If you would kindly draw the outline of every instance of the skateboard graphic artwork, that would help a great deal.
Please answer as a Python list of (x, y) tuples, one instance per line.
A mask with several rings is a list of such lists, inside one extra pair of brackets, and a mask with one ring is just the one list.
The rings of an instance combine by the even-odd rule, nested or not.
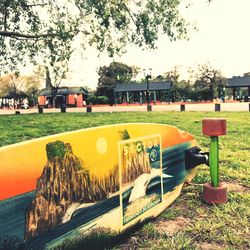
[(156, 217), (174, 201), (180, 194), (184, 181), (190, 181), (194, 177), (197, 165), (207, 162), (206, 155), (201, 153), (197, 142), (192, 135), (175, 127), (166, 125), (149, 123), (128, 123), (85, 129), (48, 136), (0, 148), (0, 238), (10, 235), (15, 236), (28, 246), (51, 248), (68, 239), (79, 237), (96, 228), (107, 228), (119, 233), (148, 218)]

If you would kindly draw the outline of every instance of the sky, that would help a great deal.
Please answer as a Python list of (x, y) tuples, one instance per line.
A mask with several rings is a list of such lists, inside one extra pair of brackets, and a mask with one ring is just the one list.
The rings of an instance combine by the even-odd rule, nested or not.
[(98, 58), (98, 52), (93, 48), (89, 48), (85, 54), (85, 59), (81, 59), (79, 55), (75, 54), (70, 66), (70, 72), (66, 81), (67, 85), (78, 86), (87, 86), (93, 89), (97, 87), (98, 77), (97, 71), (100, 66), (109, 65), (113, 60), (125, 63), (129, 65), (135, 65), (147, 70), (152, 67), (152, 75), (156, 76), (171, 70), (177, 65), (180, 67), (181, 74), (181, 78), (185, 79), (189, 78), (187, 72), (190, 67), (196, 69), (199, 64), (203, 64), (209, 62), (212, 67), (221, 71), (225, 77), (238, 76), (250, 71), (250, 34), (249, 30), (250, 20), (250, 0), (214, 0), (209, 4), (204, 0), (183, 0), (193, 4), (188, 8), (182, 8), (181, 11), (186, 20), (196, 25), (198, 30), (189, 33), (189, 40), (183, 41), (170, 42), (167, 36), (161, 36), (158, 42), (158, 49), (153, 51), (149, 51), (133, 46), (128, 46), (125, 54), (120, 57), (109, 58), (106, 54), (101, 54)]

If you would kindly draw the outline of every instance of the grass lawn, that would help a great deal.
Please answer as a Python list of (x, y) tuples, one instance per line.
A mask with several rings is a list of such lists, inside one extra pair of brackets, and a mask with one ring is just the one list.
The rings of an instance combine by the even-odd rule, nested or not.
[(180, 197), (165, 211), (156, 219), (143, 225), (137, 230), (129, 233), (124, 241), (116, 242), (115, 249), (203, 249), (250, 249), (250, 219), (250, 113), (246, 112), (237, 113), (225, 112), (214, 113), (210, 112), (138, 112), (136, 113), (74, 113), (40, 114), (0, 116), (0, 146), (6, 145), (30, 139), (61, 132), (90, 127), (117, 123), (134, 122), (150, 122), (167, 124), (176, 126), (193, 134), (199, 143), (203, 151), (207, 151), (211, 140), (201, 134), (201, 119), (208, 117), (222, 117), (228, 119), (228, 135), (220, 138), (220, 174), (221, 180), (227, 182), (229, 186), (229, 201), (226, 205), (212, 206), (207, 205), (201, 200), (202, 190), (202, 184), (210, 180), (208, 167), (200, 165), (198, 173), (190, 185), (185, 186)]

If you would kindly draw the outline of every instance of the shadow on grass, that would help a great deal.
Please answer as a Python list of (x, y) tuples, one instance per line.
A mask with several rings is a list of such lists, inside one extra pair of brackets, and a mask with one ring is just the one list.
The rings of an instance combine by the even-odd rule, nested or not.
[(91, 249), (96, 250), (107, 249), (111, 249), (118, 245), (123, 243), (125, 241), (133, 234), (140, 229), (149, 221), (147, 220), (129, 229), (124, 232), (119, 234), (115, 232), (105, 228), (99, 228), (81, 237), (73, 239), (68, 239), (64, 240), (61, 244), (51, 249), (56, 250), (64, 250)]
[[(92, 231), (86, 234), (81, 237), (77, 237), (72, 239), (66, 239), (61, 243), (53, 247), (49, 247), (49, 249), (58, 250), (72, 250), (85, 249), (92, 250), (110, 249), (115, 248), (115, 246), (120, 244), (124, 242), (133, 234), (142, 228), (150, 219), (136, 225), (122, 233), (117, 233), (109, 229), (105, 228), (99, 228)], [(30, 248), (25, 246), (22, 240), (15, 236), (5, 236), (0, 238), (0, 250), (30, 250), (32, 249), (37, 250), (44, 249), (46, 248), (39, 248), (34, 247)]]

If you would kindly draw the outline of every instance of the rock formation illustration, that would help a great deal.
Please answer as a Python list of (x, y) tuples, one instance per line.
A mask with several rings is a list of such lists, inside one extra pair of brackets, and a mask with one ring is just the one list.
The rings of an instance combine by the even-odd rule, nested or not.
[(151, 173), (151, 169), (150, 165), (149, 156), (145, 151), (144, 149), (140, 152), (136, 152), (135, 150), (132, 154), (131, 152), (125, 154), (125, 151), (123, 154), (122, 178), (122, 184), (125, 185), (132, 182), (137, 179), (137, 177), (144, 173)]
[[(46, 148), (47, 156), (47, 162), (40, 177), (37, 179), (35, 197), (32, 202), (26, 213), (26, 225), (25, 240), (28, 240), (35, 236), (41, 235), (48, 230), (53, 228), (62, 223), (63, 218), (66, 213), (68, 208), (73, 204), (78, 203), (85, 203), (94, 202), (108, 198), (110, 194), (117, 192), (119, 189), (118, 165), (115, 167), (103, 177), (99, 177), (91, 175), (88, 169), (84, 165), (83, 161), (73, 154), (72, 148), (70, 144), (60, 141), (56, 141), (51, 143), (47, 144)], [(123, 180), (125, 183), (135, 180), (140, 174), (150, 172), (150, 168), (149, 165), (143, 166), (143, 161), (138, 158), (139, 156), (135, 155), (130, 159), (131, 163), (129, 168), (124, 169)]]
[(70, 144), (65, 144), (59, 141), (47, 144), (46, 148), (48, 160), (46, 165), (43, 170), (42, 175), (37, 180), (35, 197), (26, 214), (26, 232), (25, 239), (29, 239), (34, 236), (36, 236), (61, 223), (62, 218), (70, 204), (81, 200), (82, 202), (91, 200), (90, 193), (90, 179), (89, 172), (84, 168), (81, 160), (74, 155)]

